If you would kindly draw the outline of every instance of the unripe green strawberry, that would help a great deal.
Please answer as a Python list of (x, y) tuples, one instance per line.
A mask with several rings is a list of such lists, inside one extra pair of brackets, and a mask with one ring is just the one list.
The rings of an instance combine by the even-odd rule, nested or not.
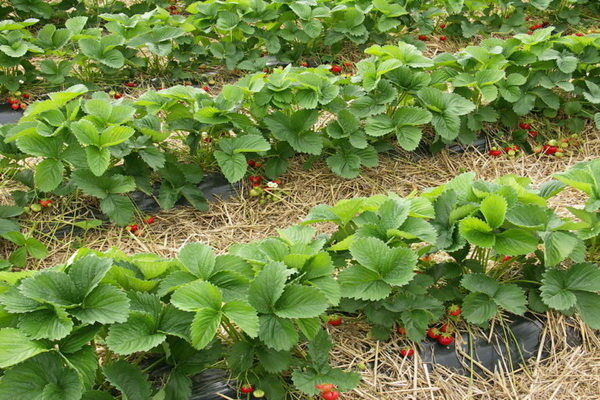
[(557, 140), (553, 139), (549, 141), (548, 144), (548, 145), (553, 146), (557, 146), (558, 144)]
[(38, 204), (32, 204), (30, 207), (30, 209), (34, 212), (40, 212), (42, 210), (42, 206)]

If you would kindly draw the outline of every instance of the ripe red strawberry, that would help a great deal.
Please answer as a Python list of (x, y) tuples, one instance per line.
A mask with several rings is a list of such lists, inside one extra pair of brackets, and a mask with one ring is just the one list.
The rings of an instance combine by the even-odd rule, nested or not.
[(445, 29), (447, 25), (444, 23), (442, 23), (438, 26), (442, 29)]
[(11, 104), (11, 109), (17, 111), (15, 110), (19, 110), (20, 106), (20, 104), (18, 103), (13, 103), (15, 104)]
[(206, 92), (210, 92), (210, 90), (209, 86), (203, 86), (202, 89)]
[(586, 36), (582, 33), (578, 32), (579, 33), (575, 33), (575, 36), (580, 37)]
[(264, 67), (262, 71), (265, 73), (270, 73), (270, 69), (268, 67)]
[(329, 392), (325, 392), (321, 394), (322, 399), (327, 400), (335, 400), (339, 399), (339, 392), (335, 391), (331, 391)]
[(428, 329), (427, 334), (428, 337), (433, 339), (437, 339), (440, 335), (441, 332), (437, 328), (433, 327)]
[(439, 39), (441, 41), (446, 41), (447, 39), (447, 37), (445, 36), (440, 36)]
[(255, 163), (255, 167), (257, 168), (261, 168), (263, 164), (263, 163), (258, 161), (256, 162)]
[(419, 35), (418, 38), (418, 40), (424, 41), (428, 40), (428, 37), (425, 35)]
[(309, 63), (307, 62), (301, 62), (300, 65), (302, 67), (309, 67)]
[(126, 82), (124, 85), (127, 87), (133, 88), (137, 86), (136, 83), (132, 82)]
[(254, 390), (251, 384), (245, 384), (241, 386), (240, 391), (245, 394), (252, 393)]
[(528, 132), (528, 136), (532, 138), (536, 138), (539, 134), (537, 131), (533, 130), (529, 130)]
[(252, 160), (247, 160), (247, 165), (251, 167), (255, 167), (256, 163), (256, 161)]
[(400, 355), (403, 357), (412, 357), (414, 354), (414, 349), (407, 347), (400, 349)]
[(503, 151), (497, 150), (490, 150), (488, 153), (490, 156), (497, 157), (501, 156), (502, 152)]
[(143, 221), (147, 224), (153, 224), (155, 221), (155, 217), (151, 216), (147, 218)]
[(22, 94), (22, 97), (25, 99), (29, 99), (30, 97), (31, 96), (27, 93), (23, 93), (25, 94)]
[(352, 62), (345, 62), (342, 64), (346, 67), (351, 67), (355, 64)]
[(452, 330), (450, 326), (446, 324), (443, 324), (439, 329), (440, 332), (445, 333), (450, 332)]
[(115, 93), (113, 97), (116, 99), (119, 99), (123, 97), (123, 94), (119, 92)]
[(398, 334), (402, 335), (406, 335), (406, 329), (403, 327), (398, 327), (396, 330)]
[(554, 146), (546, 145), (544, 145), (543, 150), (544, 154), (550, 155), (554, 155), (558, 150), (558, 147)]
[(46, 208), (52, 205), (52, 200), (41, 200), (37, 203), (44, 208)]
[(452, 305), (448, 307), (448, 314), (452, 316), (457, 316), (461, 314), (461, 307), (457, 305)]
[(533, 31), (529, 30), (528, 33), (528, 35), (532, 35), (533, 33)]
[(262, 177), (255, 175), (251, 176), (248, 177), (250, 178), (248, 178), (251, 183), (256, 183), (260, 184), (262, 180)]
[(437, 339), (438, 343), (444, 346), (448, 346), (449, 345), (454, 341), (454, 337), (449, 333), (441, 333), (439, 337)]
[(512, 260), (512, 257), (510, 256), (505, 256), (502, 258), (502, 262), (506, 262)]
[(531, 129), (531, 125), (527, 123), (520, 123), (519, 126), (521, 129), (526, 130)]
[(12, 104), (19, 103), (19, 100), (15, 98), (11, 97), (8, 97), (7, 100), (8, 103), (12, 105)]
[(175, 5), (171, 5), (167, 8), (170, 10), (177, 10), (177, 6)]
[[(335, 317), (330, 317), (327, 322), (329, 325), (334, 326), (340, 326), (343, 322), (343, 320), (341, 316), (333, 316)], [(265, 189), (269, 189), (271, 188), (265, 187)]]
[(319, 384), (315, 385), (315, 388), (320, 391), (323, 392), (328, 392), (332, 391), (337, 387), (333, 384), (329, 383), (325, 384)]
[(335, 65), (335, 64), (331, 66), (330, 71), (333, 73), (337, 74), (341, 72), (342, 70), (342, 69), (339, 65)]
[(252, 187), (255, 188), (262, 188), (261, 185), (262, 187), (261, 183), (252, 183)]
[(132, 233), (134, 233), (139, 230), (139, 226), (136, 224), (131, 224), (133, 225), (128, 225), (126, 228), (126, 230)]

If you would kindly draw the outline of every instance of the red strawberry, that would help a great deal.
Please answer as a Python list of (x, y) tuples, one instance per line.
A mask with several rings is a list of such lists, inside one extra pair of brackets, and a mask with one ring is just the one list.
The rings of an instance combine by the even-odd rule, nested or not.
[(446, 41), (447, 39), (447, 37), (445, 36), (440, 36), (439, 39), (441, 41)]
[(262, 184), (261, 186), (261, 183), (252, 183), (252, 187), (255, 188), (261, 188)]
[(262, 177), (255, 175), (251, 176), (248, 177), (250, 178), (248, 178), (251, 183), (256, 183), (260, 184), (262, 180)]
[(531, 129), (531, 125), (527, 123), (520, 123), (519, 126), (521, 129), (526, 130)]
[(21, 102), (20, 107), (22, 110), (26, 110), (27, 106), (27, 104), (23, 103), (22, 104)]
[(439, 329), (438, 329), (434, 327), (428, 329), (427, 334), (428, 337), (433, 339), (437, 339), (440, 335), (440, 333)]
[(209, 86), (203, 86), (202, 89), (206, 92), (210, 92), (210, 90)]
[(543, 150), (544, 154), (551, 155), (555, 154), (558, 150), (558, 147), (554, 146), (544, 145), (544, 146)]
[(454, 341), (454, 337), (451, 334), (447, 333), (441, 333), (441, 334), (437, 339), (438, 343), (444, 346), (448, 346), (449, 345)]
[(528, 136), (532, 138), (536, 138), (539, 134), (537, 131), (533, 130), (529, 130), (528, 132)]
[(491, 150), (487, 153), (491, 156), (496, 157), (501, 156), (502, 152), (503, 151), (497, 150)]
[(335, 391), (331, 391), (329, 392), (325, 392), (321, 394), (322, 399), (327, 400), (335, 400), (339, 399), (339, 392)]
[(302, 67), (309, 67), (309, 63), (307, 62), (301, 62), (300, 65)]
[(528, 33), (528, 35), (532, 35), (533, 33), (533, 31), (529, 30)]
[(248, 160), (247, 163), (247, 165), (251, 167), (255, 167), (256, 163), (256, 161), (252, 160)]
[(18, 103), (13, 103), (15, 104), (11, 104), (11, 109), (17, 111), (15, 110), (19, 110), (20, 106), (20, 104)]
[(151, 216), (147, 218), (143, 221), (147, 224), (153, 224), (155, 221), (155, 217)]
[(241, 386), (240, 391), (245, 394), (252, 393), (254, 389), (253, 389), (252, 385), (248, 384), (245, 384)]
[(270, 73), (270, 69), (268, 67), (264, 67), (266, 68), (263, 68), (263, 72), (266, 73)]
[(132, 82), (126, 82), (124, 85), (127, 87), (133, 88), (137, 86), (136, 83)]
[(400, 355), (403, 357), (412, 357), (414, 354), (414, 349), (407, 347), (400, 349)]
[(119, 99), (123, 97), (123, 94), (119, 92), (115, 93), (113, 97), (116, 99)]
[(21, 96), (25, 99), (29, 99), (30, 97), (30, 95), (26, 93), (25, 93)]
[(442, 23), (438, 26), (442, 29), (445, 29), (447, 25), (444, 23)]
[[(341, 316), (338, 316), (334, 317), (330, 317), (330, 318), (327, 322), (329, 325), (334, 326), (340, 326), (343, 322), (343, 320)], [(271, 188), (265, 187), (269, 189)]]
[(346, 67), (352, 67), (354, 64), (351, 62), (345, 62), (342, 64)]
[(398, 327), (396, 330), (398, 334), (402, 335), (406, 335), (406, 329), (403, 327)]
[(341, 72), (342, 70), (342, 69), (339, 65), (335, 65), (335, 64), (331, 66), (330, 71), (333, 73), (337, 74)]
[(258, 168), (262, 167), (263, 163), (258, 161), (256, 162), (255, 163), (255, 167)]
[(322, 392), (328, 392), (332, 391), (337, 387), (333, 384), (329, 383), (325, 384), (319, 384), (315, 385), (315, 388)]
[(575, 33), (575, 36), (580, 37), (586, 36), (582, 33), (578, 32), (579, 33)]
[(425, 35), (419, 35), (418, 38), (418, 40), (424, 41), (428, 40), (428, 37)]
[(451, 331), (452, 330), (450, 326), (446, 324), (443, 324), (439, 329), (440, 332), (446, 333)]
[(176, 5), (172, 5), (167, 8), (170, 10), (177, 10), (177, 6)]
[(139, 230), (139, 226), (136, 224), (131, 224), (133, 225), (128, 225), (126, 228), (126, 230), (132, 233), (134, 233)]
[(461, 307), (457, 305), (450, 305), (452, 306), (448, 307), (448, 314), (452, 316), (457, 316), (461, 314)]
[(505, 256), (502, 258), (502, 262), (506, 262), (512, 260), (512, 257), (510, 256)]
[(39, 203), (39, 205), (45, 208), (46, 208), (52, 205), (52, 200), (41, 200), (37, 203)]
[(12, 105), (13, 104), (19, 103), (19, 100), (15, 98), (11, 97), (8, 97), (7, 100), (8, 103)]

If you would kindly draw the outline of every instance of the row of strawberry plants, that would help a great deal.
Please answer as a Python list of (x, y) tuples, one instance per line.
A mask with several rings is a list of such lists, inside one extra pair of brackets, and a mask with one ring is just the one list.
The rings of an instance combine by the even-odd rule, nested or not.
[[(207, 367), (227, 368), (238, 383), (240, 392), (273, 400), (286, 399), (293, 390), (333, 400), (359, 383), (360, 375), (329, 366), (328, 353), (332, 344), (323, 321), (339, 326), (341, 319), (327, 316), (327, 312), (348, 312), (373, 324), (372, 336), (385, 340), (394, 329), (405, 334), (405, 344), (424, 339), (429, 327), (445, 323), (442, 345), (451, 343), (453, 330), (469, 324), (486, 327), (493, 318), (501, 323), (514, 314), (555, 310), (570, 315), (577, 313), (591, 328), (600, 329), (600, 269), (586, 257), (598, 257), (600, 226), (600, 159), (580, 164), (534, 190), (527, 179), (509, 174), (490, 182), (475, 180), (472, 173), (462, 174), (444, 185), (402, 198), (394, 193), (344, 200), (333, 206), (321, 205), (312, 209), (302, 224), (279, 230), (279, 236), (231, 246), (225, 254), (218, 255), (208, 246), (197, 242), (185, 245), (174, 260), (150, 254), (127, 255), (116, 249), (103, 253), (82, 248), (65, 264), (41, 271), (0, 272), (0, 399), (52, 396), (66, 400), (114, 399), (117, 392), (128, 398), (188, 399), (191, 392), (191, 377)], [(574, 218), (558, 217), (547, 202), (568, 185), (587, 193), (589, 201), (581, 208), (569, 207)], [(314, 224), (335, 223), (339, 229), (331, 234), (318, 234)], [(403, 349), (405, 358), (414, 353)]]
[[(143, 71), (146, 76), (160, 76), (168, 80), (193, 79), (199, 66), (205, 63), (223, 62), (230, 69), (259, 70), (265, 67), (267, 60), (264, 56), (269, 53), (285, 63), (296, 62), (305, 57), (315, 59), (315, 54), (325, 52), (326, 56), (316, 62), (331, 62), (347, 42), (359, 45), (388, 42), (397, 37), (417, 43), (416, 35), (410, 36), (406, 27), (418, 27), (421, 38), (444, 26), (450, 35), (459, 31), (479, 32), (480, 24), (467, 28), (467, 17), (462, 14), (462, 6), (443, 4), (438, 9), (416, 1), (402, 5), (383, 0), (372, 2), (348, 1), (342, 5), (329, 1), (309, 3), (283, 2), (195, 2), (187, 7), (188, 15), (181, 15), (159, 8), (141, 14), (109, 13), (101, 14), (96, 18), (80, 15), (63, 21), (64, 28), (49, 24), (37, 28), (38, 20), (33, 18), (22, 21), (5, 20), (0, 23), (0, 66), (3, 71), (0, 77), (0, 85), (11, 92), (18, 91), (21, 86), (53, 86), (87, 81), (131, 79)], [(507, 34), (528, 31), (526, 26), (516, 30), (504, 17), (490, 11), (497, 21), (503, 21), (503, 27), (493, 27)], [(521, 3), (514, 11), (514, 21), (525, 22), (522, 7), (527, 3)], [(436, 19), (443, 18), (446, 7), (454, 16), (436, 28)], [(45, 58), (41, 62), (33, 61), (41, 56)]]
[[(455, 54), (441, 54), (431, 60), (411, 45), (401, 42), (396, 46), (373, 46), (366, 50), (371, 57), (357, 63), (357, 75), (339, 75), (326, 68), (279, 68), (270, 73), (251, 73), (214, 96), (202, 89), (180, 86), (145, 93), (133, 102), (123, 98), (116, 101), (102, 91), (83, 98), (89, 90), (81, 84), (49, 95), (49, 99), (32, 104), (18, 123), (0, 128), (3, 139), (0, 149), (19, 168), (21, 160), (34, 157), (38, 160), (33, 179), (35, 190), (63, 195), (77, 189), (100, 200), (100, 207), (114, 222), (124, 225), (132, 219), (135, 209), (125, 194), (137, 189), (152, 194), (154, 181), (160, 181), (159, 202), (163, 208), (171, 208), (182, 196), (200, 210), (208, 206), (197, 185), (202, 179), (201, 163), (213, 159), (230, 182), (240, 181), (248, 171), (247, 163), (257, 158), (263, 158), (262, 173), (273, 179), (285, 172), (289, 158), (301, 152), (315, 159), (323, 158), (334, 173), (346, 178), (358, 177), (361, 166), (372, 167), (378, 164), (378, 152), (389, 148), (392, 140), (408, 151), (415, 150), (423, 140), (435, 149), (458, 140), (466, 144), (486, 130), (487, 123), (499, 122), (506, 133), (504, 140), (533, 148), (542, 137), (530, 138), (527, 132), (527, 114), (534, 113), (557, 119), (553, 123), (571, 132), (580, 131), (591, 118), (600, 126), (600, 82), (598, 75), (600, 35), (582, 37), (552, 35), (550, 27), (529, 35), (520, 35), (508, 40), (490, 39)], [(183, 162), (172, 140), (178, 138), (190, 148), (190, 157)]]

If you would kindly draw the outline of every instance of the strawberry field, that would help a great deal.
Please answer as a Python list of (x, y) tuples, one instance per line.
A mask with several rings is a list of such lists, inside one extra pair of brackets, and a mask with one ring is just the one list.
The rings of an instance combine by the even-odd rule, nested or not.
[(600, 4), (593, 0), (203, 0), (0, 0), (0, 399), (89, 400), (350, 399), (598, 399), (600, 356)]

